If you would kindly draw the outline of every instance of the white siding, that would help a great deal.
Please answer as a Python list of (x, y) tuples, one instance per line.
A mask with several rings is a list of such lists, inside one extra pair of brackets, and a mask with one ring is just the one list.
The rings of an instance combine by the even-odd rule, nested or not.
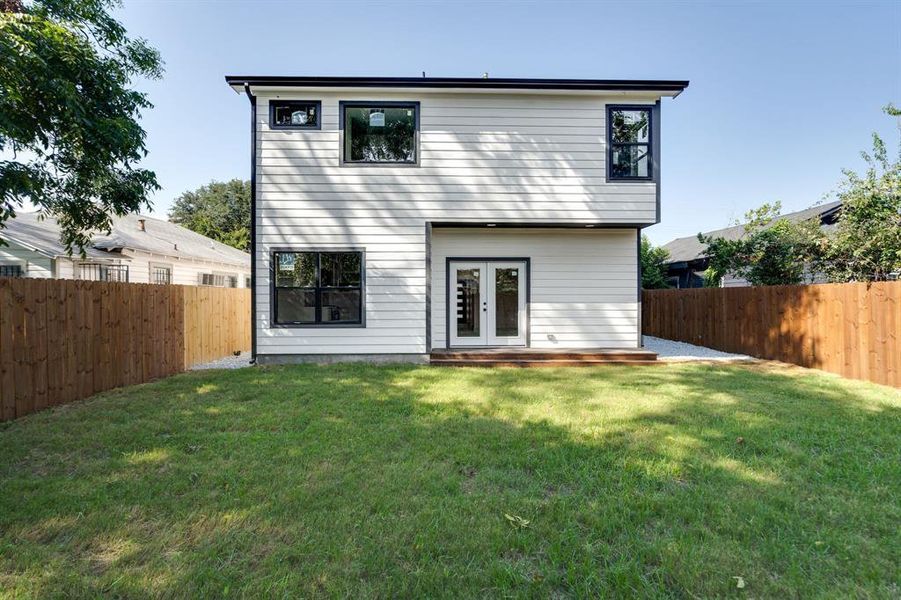
[(55, 259), (56, 265), (56, 278), (61, 279), (75, 279), (76, 267), (72, 259), (60, 257)]
[[(241, 267), (151, 255), (135, 251), (122, 256), (111, 254), (109, 260), (70, 258), (62, 257), (50, 259), (31, 251), (7, 247), (0, 249), (0, 263), (11, 263), (27, 261), (27, 277), (55, 277), (61, 279), (81, 279), (81, 265), (85, 263), (124, 264), (129, 267), (129, 283), (151, 283), (151, 265), (164, 265), (172, 268), (172, 284), (189, 285), (199, 285), (199, 277), (201, 273), (219, 273), (238, 276), (238, 287), (245, 287), (245, 279), (250, 276), (250, 264)], [(53, 263), (56, 269), (54, 274)]]
[[(259, 354), (326, 353), (425, 353), (425, 222), (481, 222), (650, 224), (656, 220), (656, 187), (654, 183), (606, 183), (606, 103), (628, 103), (628, 98), (578, 95), (445, 94), (385, 93), (375, 89), (368, 93), (298, 92), (280, 95), (281, 99), (322, 100), (321, 130), (269, 130), (269, 97), (260, 89), (257, 106), (257, 326)], [(269, 256), (275, 247), (363, 247), (366, 251), (366, 328), (270, 329)], [(416, 166), (380, 166), (340, 165), (339, 100), (403, 100), (420, 102), (420, 164)], [(588, 333), (576, 331), (596, 307), (607, 304), (607, 314), (627, 309), (621, 295), (610, 291), (608, 303), (602, 295), (559, 290), (558, 297), (585, 296), (582, 308), (571, 306), (559, 314), (568, 329), (557, 328), (560, 345), (635, 345), (635, 327), (606, 316)], [(548, 289), (533, 334), (533, 343), (554, 333), (547, 326), (559, 304)], [(622, 256), (610, 255), (611, 268), (620, 268)], [(634, 304), (635, 269), (622, 276), (631, 279)]]
[(0, 246), (0, 264), (17, 264), (22, 266), (24, 272), (24, 276), (32, 278), (53, 278), (53, 259), (47, 257), (34, 251), (21, 246), (12, 241), (6, 240), (6, 246)]
[(151, 265), (169, 266), (172, 270), (172, 284), (185, 285), (200, 285), (200, 273), (219, 273), (238, 277), (238, 287), (245, 287), (245, 278), (250, 276), (250, 265), (242, 266), (227, 265), (209, 262), (193, 261), (163, 256), (153, 255), (139, 251), (129, 251), (127, 255), (129, 268), (129, 281), (136, 283), (151, 283)]
[(446, 347), (446, 258), (451, 257), (530, 257), (530, 318), (531, 348), (634, 348), (638, 346), (638, 310), (636, 230), (630, 229), (591, 230), (439, 229), (432, 232), (432, 343), (435, 348)]
[[(349, 225), (375, 220), (374, 225), (424, 221), (503, 220), (522, 222), (567, 222), (654, 223), (656, 216), (655, 183), (606, 183), (606, 100), (602, 97), (569, 96), (413, 95), (380, 94), (375, 90), (368, 94), (332, 94), (311, 96), (300, 91), (294, 97), (322, 100), (322, 130), (269, 130), (267, 97), (258, 98), (258, 183), (261, 202), (257, 217), (262, 244), (280, 237), (276, 225), (286, 231), (298, 226), (345, 228)], [(368, 166), (339, 164), (339, 100), (376, 100), (416, 100), (421, 103), (420, 166)]]
[(740, 277), (730, 274), (726, 274), (722, 279), (721, 283), (721, 287), (747, 287), (751, 284), (744, 278)]

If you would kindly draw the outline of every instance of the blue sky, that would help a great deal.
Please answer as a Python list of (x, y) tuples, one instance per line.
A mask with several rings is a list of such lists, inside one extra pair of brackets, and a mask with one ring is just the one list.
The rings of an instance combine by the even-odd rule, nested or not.
[(154, 198), (154, 214), (164, 217), (175, 196), (213, 180), (249, 177), (249, 103), (224, 85), (224, 74), (419, 76), (424, 69), (430, 76), (479, 76), (486, 71), (496, 77), (623, 78), (690, 79), (691, 87), (676, 100), (664, 100), (662, 119), (662, 223), (645, 231), (655, 243), (727, 225), (763, 202), (781, 201), (787, 211), (809, 207), (837, 186), (843, 167), (862, 168), (859, 151), (870, 147), (871, 131), (877, 131), (897, 148), (896, 124), (879, 110), (890, 101), (901, 106), (901, 2), (707, 3), (375, 2), (199, 1), (127, 0), (118, 14), (132, 34), (148, 38), (161, 52), (167, 67), (163, 80), (140, 84), (156, 107), (144, 115), (149, 155), (144, 164), (156, 171), (163, 188)]

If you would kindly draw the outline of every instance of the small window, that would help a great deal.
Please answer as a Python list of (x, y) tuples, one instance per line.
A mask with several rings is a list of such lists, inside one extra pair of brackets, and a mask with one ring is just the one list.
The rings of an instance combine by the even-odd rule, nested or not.
[(103, 264), (84, 263), (80, 265), (80, 278), (84, 280), (115, 282), (129, 282), (129, 265)]
[(4, 264), (0, 266), (0, 277), (7, 277), (20, 278), (24, 276), (24, 271), (21, 264)]
[(245, 283), (244, 287), (246, 288), (250, 288), (251, 286), (251, 277), (247, 276), (245, 276)]
[(653, 170), (652, 143), (651, 137), (652, 127), (652, 112), (650, 107), (633, 107), (613, 106), (608, 108), (608, 178), (612, 180), (653, 180)]
[(165, 285), (171, 284), (172, 280), (172, 271), (170, 266), (153, 264), (151, 266), (151, 283)]
[(363, 253), (358, 251), (322, 252), (285, 252), (273, 252), (273, 323), (281, 325), (318, 325), (329, 326), (362, 325), (364, 292), (363, 287)]
[(226, 281), (227, 287), (232, 288), (237, 288), (238, 286), (238, 277), (235, 275), (229, 275), (227, 276), (226, 277)]
[(320, 129), (320, 122), (321, 102), (317, 101), (270, 101), (270, 127), (274, 129)]
[(221, 287), (225, 287), (225, 277), (223, 274), (211, 273), (200, 273), (200, 285), (205, 286)]
[(418, 103), (342, 103), (343, 155), (343, 163), (376, 164), (417, 164)]

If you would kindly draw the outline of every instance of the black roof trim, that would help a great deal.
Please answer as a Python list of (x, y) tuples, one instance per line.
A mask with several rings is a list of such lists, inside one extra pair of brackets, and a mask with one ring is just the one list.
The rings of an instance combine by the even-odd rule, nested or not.
[(611, 90), (681, 92), (690, 84), (688, 80), (618, 80), (495, 78), (380, 77), (302, 77), (280, 76), (249, 76), (227, 75), (224, 80), (231, 85), (306, 87), (373, 87), (446, 88), (579, 90), (598, 91)]

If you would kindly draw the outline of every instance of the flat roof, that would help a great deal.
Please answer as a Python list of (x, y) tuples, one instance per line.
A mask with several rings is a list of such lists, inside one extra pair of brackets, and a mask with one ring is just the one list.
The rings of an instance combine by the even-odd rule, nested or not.
[(690, 85), (688, 80), (632, 80), (610, 79), (545, 79), (523, 78), (456, 78), (434, 77), (327, 77), (303, 76), (226, 75), (225, 79), (228, 85), (242, 87), (246, 84), (253, 87), (304, 87), (407, 88), (472, 89), (497, 90), (509, 89), (524, 90), (616, 91), (635, 91), (668, 93), (677, 95)]

